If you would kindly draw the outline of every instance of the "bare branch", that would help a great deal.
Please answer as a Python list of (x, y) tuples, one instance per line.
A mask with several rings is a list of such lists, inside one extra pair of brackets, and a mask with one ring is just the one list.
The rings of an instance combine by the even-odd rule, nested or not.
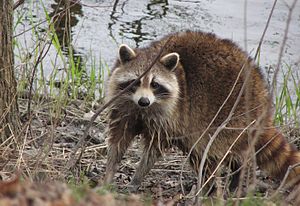
[(18, 0), (13, 6), (13, 10), (17, 9), (17, 8), (25, 2), (25, 0)]
[(288, 17), (286, 23), (286, 25), (284, 35), (281, 46), (278, 58), (278, 61), (275, 70), (272, 83), (271, 94), (273, 94), (275, 88), (276, 80), (277, 82), (277, 77), (280, 67), (282, 60), (284, 50), (288, 37), (289, 28), (291, 21), (293, 11), (297, 2), (297, 0), (294, 0), (291, 6), (287, 6), (289, 10)]
[(271, 199), (275, 198), (280, 191), (282, 189), (283, 189), (286, 184), (286, 182), (288, 178), (289, 175), (293, 169), (300, 166), (300, 163), (299, 163), (292, 165), (288, 167), (287, 171), (280, 185), (271, 197)]

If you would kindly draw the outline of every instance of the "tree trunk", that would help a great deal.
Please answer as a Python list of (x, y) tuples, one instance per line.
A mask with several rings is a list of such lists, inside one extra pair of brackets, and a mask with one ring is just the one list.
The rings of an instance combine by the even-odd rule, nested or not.
[(1, 143), (13, 135), (17, 137), (20, 130), (20, 123), (18, 111), (17, 98), (17, 86), (16, 81), (14, 75), (14, 66), (13, 49), (12, 41), (13, 29), (13, 0), (0, 0), (0, 143)]

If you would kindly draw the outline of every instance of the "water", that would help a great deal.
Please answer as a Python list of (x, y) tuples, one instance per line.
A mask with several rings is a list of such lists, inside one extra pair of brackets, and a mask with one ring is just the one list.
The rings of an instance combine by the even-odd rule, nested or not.
[[(236, 42), (253, 56), (263, 31), (273, 3), (269, 0), (247, 0), (247, 31), (245, 37), (245, 1), (237, 0), (201, 0), (117, 0), (113, 1), (97, 0), (83, 0), (78, 4), (71, 7), (71, 27), (70, 31), (64, 29), (66, 21), (59, 23), (56, 28), (61, 46), (67, 59), (68, 48), (64, 48), (65, 42), (71, 39), (73, 47), (74, 56), (84, 61), (92, 55), (106, 62), (110, 68), (117, 55), (118, 46), (123, 42), (133, 47), (139, 47), (147, 45), (151, 41), (172, 32), (181, 31), (187, 29), (213, 32), (223, 38), (228, 38)], [(265, 68), (276, 65), (284, 34), (289, 10), (287, 6), (291, 4), (292, 0), (280, 1), (277, 4), (269, 27), (262, 45), (260, 56), (260, 67)], [(300, 3), (297, 2), (290, 24), (287, 42), (284, 48), (283, 62), (292, 67), (294, 73), (299, 77), (300, 47)], [(16, 17), (25, 14), (22, 23), (18, 25), (15, 31), (15, 36), (46, 18), (41, 2), (37, 1), (30, 3), (26, 1), (25, 5), (17, 11)], [(53, 67), (62, 65), (63, 60), (57, 57), (57, 52), (54, 46), (51, 46), (44, 60), (45, 73), (46, 77), (50, 75)], [(30, 52), (37, 44), (33, 37), (34, 33), (30, 31), (18, 37), (21, 47), (17, 52), (22, 53)], [(60, 4), (61, 0), (42, 1), (50, 16), (52, 16), (63, 9), (63, 5)], [(42, 40), (49, 26), (46, 22), (36, 27), (37, 34)], [(71, 38), (63, 40), (63, 31), (71, 34)], [(16, 58), (17, 64), (21, 64), (20, 59)]]

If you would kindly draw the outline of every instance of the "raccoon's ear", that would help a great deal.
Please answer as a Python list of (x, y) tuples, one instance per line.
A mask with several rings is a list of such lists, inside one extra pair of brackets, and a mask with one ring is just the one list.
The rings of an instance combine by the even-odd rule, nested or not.
[(119, 57), (121, 62), (124, 63), (129, 61), (136, 57), (136, 53), (127, 45), (125, 44), (121, 44), (119, 48)]
[(160, 59), (160, 61), (165, 67), (171, 71), (173, 71), (177, 66), (179, 62), (179, 54), (175, 52), (171, 53), (170, 53), (164, 56)]

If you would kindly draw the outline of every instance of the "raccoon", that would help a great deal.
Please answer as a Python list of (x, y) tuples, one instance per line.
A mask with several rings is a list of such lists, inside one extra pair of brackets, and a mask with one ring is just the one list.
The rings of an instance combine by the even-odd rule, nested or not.
[[(144, 146), (142, 157), (130, 184), (134, 189), (138, 188), (143, 179), (163, 153), (164, 149), (175, 146), (185, 153), (190, 152), (189, 158), (192, 169), (198, 174), (201, 160), (205, 150), (217, 128), (221, 126), (231, 113), (233, 115), (211, 144), (205, 163), (206, 176), (210, 176), (222, 158), (227, 154), (224, 163), (233, 161), (238, 169), (245, 160), (245, 153), (253, 141), (258, 166), (270, 175), (279, 179), (283, 178), (289, 166), (300, 162), (300, 154), (294, 146), (288, 143), (286, 139), (275, 127), (273, 123), (272, 100), (267, 84), (260, 70), (253, 60), (232, 41), (218, 38), (214, 34), (197, 31), (186, 31), (168, 35), (144, 48), (132, 49), (123, 43), (119, 48), (119, 56), (109, 77), (107, 85), (107, 96), (108, 100), (124, 89), (142, 74), (167, 41), (171, 37), (160, 58), (148, 73), (144, 76), (128, 91), (117, 99), (110, 108), (108, 116), (109, 127), (107, 168), (104, 183), (111, 183), (118, 166), (124, 154), (134, 137), (140, 135)], [(296, 167), (288, 176), (287, 182), (299, 183), (300, 167)]]

